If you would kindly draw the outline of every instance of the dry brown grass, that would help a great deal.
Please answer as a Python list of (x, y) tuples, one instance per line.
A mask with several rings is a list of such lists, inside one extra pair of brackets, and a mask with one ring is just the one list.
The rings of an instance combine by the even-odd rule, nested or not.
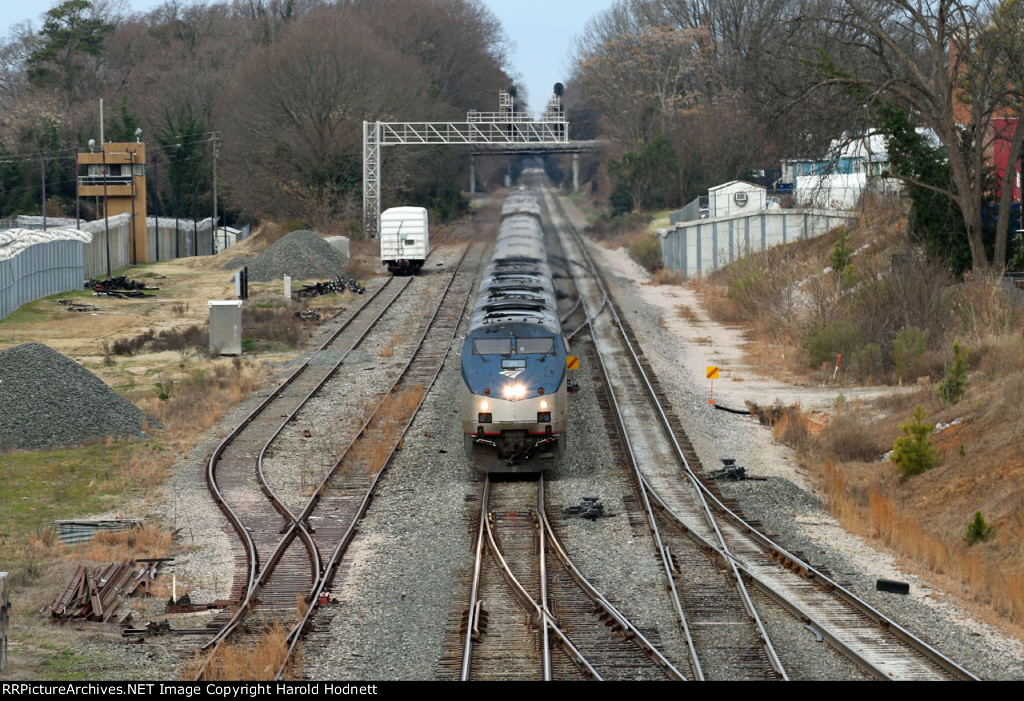
[(395, 347), (400, 343), (402, 338), (400, 334), (395, 334), (390, 339), (381, 349), (379, 354), (381, 358), (389, 358), (393, 356)]
[(112, 562), (144, 558), (161, 558), (171, 556), (176, 550), (173, 534), (153, 524), (143, 524), (136, 528), (119, 531), (100, 531), (86, 543), (71, 549), (70, 554), (73, 558), (96, 562)]
[(1019, 626), (1024, 624), (1024, 573), (1018, 560), (1001, 561), (992, 557), (991, 548), (970, 547), (961, 539), (953, 540), (932, 531), (913, 506), (886, 495), (884, 487), (876, 482), (865, 490), (856, 488), (844, 469), (829, 461), (824, 467), (824, 486), (827, 506), (848, 530), (879, 541), (928, 572), (941, 576), (969, 598), (994, 610), (998, 615)]
[(682, 271), (671, 271), (665, 268), (661, 268), (652, 274), (651, 283), (657, 285), (684, 285), (687, 279), (685, 275)]
[(169, 388), (167, 399), (160, 400), (160, 391), (149, 389), (130, 398), (149, 415), (155, 417), (165, 427), (164, 438), (180, 450), (188, 450), (198, 434), (213, 426), (226, 411), (268, 380), (269, 371), (262, 363), (246, 358), (222, 358), (212, 361), (197, 359), (189, 363), (182, 362), (176, 369), (161, 374), (159, 382), (162, 388)]
[(811, 430), (812, 422), (810, 417), (801, 409), (799, 405), (785, 406), (778, 404), (771, 406), (761, 406), (748, 402), (748, 407), (752, 415), (762, 424), (770, 427), (776, 440), (794, 448), (799, 448), (805, 445)]
[(383, 468), (395, 447), (401, 448), (401, 438), (406, 425), (425, 395), (425, 389), (421, 386), (417, 385), (397, 394), (390, 394), (381, 402), (375, 415), (366, 430), (355, 443), (349, 457), (360, 470), (370, 474), (378, 472)]
[(686, 305), (678, 305), (676, 315), (680, 318), (692, 323), (696, 323), (699, 321), (699, 317), (693, 309)]
[[(265, 631), (261, 633), (254, 644), (223, 644), (210, 657), (204, 677), (208, 681), (271, 681), (286, 659), (287, 651), (287, 630), (278, 620), (267, 625)], [(203, 661), (197, 653), (196, 657), (183, 671), (182, 679), (193, 679), (202, 667)], [(294, 678), (294, 674), (289, 671), (285, 673), (287, 679)], [(291, 666), (297, 666), (300, 661), (292, 659)]]

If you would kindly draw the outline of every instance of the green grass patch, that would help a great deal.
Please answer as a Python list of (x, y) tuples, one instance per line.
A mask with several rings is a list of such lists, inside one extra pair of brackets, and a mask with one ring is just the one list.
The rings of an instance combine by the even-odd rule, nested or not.
[(653, 218), (649, 226), (651, 232), (656, 232), (657, 229), (662, 228), (667, 228), (670, 224), (670, 212), (677, 210), (666, 210), (652, 214)]
[(103, 678), (96, 673), (109, 665), (109, 661), (98, 654), (71, 649), (61, 650), (42, 662), (43, 677), (49, 681), (78, 681)]
[(13, 538), (19, 538), (48, 527), (51, 521), (81, 517), (107, 510), (121, 497), (126, 486), (122, 477), (123, 468), (128, 462), (138, 443), (116, 443), (109, 446), (101, 444), (77, 448), (34, 452), (19, 452), (0, 455), (0, 502), (5, 506), (0, 511), (0, 534)]
[(8, 324), (35, 323), (53, 320), (59, 307), (51, 308), (42, 306), (45, 304), (50, 305), (44, 300), (38, 300), (24, 305), (1, 321), (0, 324)]

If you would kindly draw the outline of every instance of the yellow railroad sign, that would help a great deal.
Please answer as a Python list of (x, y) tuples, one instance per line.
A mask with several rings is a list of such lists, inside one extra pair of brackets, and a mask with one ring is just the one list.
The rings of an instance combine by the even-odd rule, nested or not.
[(715, 366), (707, 366), (706, 375), (708, 379), (719, 379), (719, 367)]
[(572, 370), (579, 370), (579, 360), (578, 356), (567, 356), (566, 365), (567, 369)]

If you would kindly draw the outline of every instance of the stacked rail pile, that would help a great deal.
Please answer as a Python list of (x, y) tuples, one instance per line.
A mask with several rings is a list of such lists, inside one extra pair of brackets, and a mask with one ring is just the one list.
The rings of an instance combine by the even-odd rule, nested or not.
[[(90, 570), (83, 565), (77, 565), (66, 588), (57, 596), (53, 604), (40, 612), (44, 613), (48, 610), (52, 618), (63, 621), (70, 620), (83, 620), (108, 622), (125, 598), (135, 593), (140, 587), (144, 587), (146, 593), (150, 593), (150, 585), (157, 573), (159, 562), (144, 562), (136, 572), (136, 563), (133, 559)], [(131, 613), (125, 613), (117, 622), (123, 622)]]

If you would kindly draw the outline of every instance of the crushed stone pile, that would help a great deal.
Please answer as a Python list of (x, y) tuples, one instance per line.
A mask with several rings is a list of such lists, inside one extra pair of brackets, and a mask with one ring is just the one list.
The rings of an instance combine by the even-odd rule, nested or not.
[[(241, 264), (249, 267), (249, 280), (253, 282), (268, 282), (281, 279), (285, 274), (297, 280), (317, 279), (321, 280), (345, 277), (343, 270), (347, 260), (340, 252), (315, 233), (307, 230), (297, 230), (287, 235), (269, 247), (260, 255)], [(239, 258), (227, 264), (231, 267), (241, 267)]]
[(112, 390), (100, 379), (73, 360), (40, 343), (26, 343), (0, 352), (0, 451), (41, 449), (53, 447), (80, 445), (89, 441), (109, 437), (143, 437), (143, 412)]

